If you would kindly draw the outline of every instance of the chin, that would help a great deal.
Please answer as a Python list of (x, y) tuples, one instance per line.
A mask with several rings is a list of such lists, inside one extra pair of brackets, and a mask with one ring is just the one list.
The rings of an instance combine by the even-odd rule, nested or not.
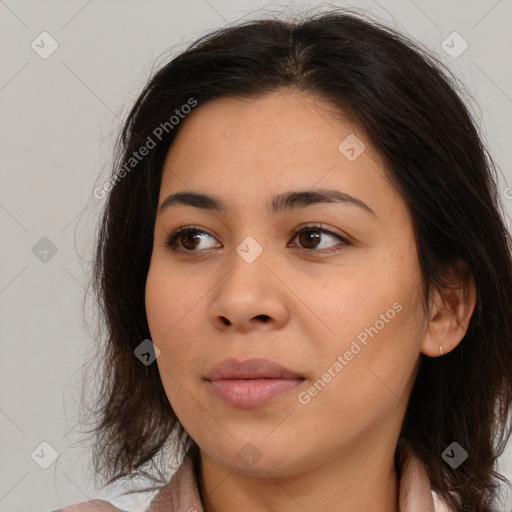
[(233, 441), (224, 446), (217, 444), (208, 452), (209, 456), (231, 471), (257, 477), (279, 476), (290, 475), (301, 471), (302, 466), (309, 466), (306, 455), (304, 460), (296, 449), (296, 443), (292, 443), (289, 447), (282, 440), (271, 442), (262, 436), (261, 441), (254, 437), (252, 441), (243, 440)]

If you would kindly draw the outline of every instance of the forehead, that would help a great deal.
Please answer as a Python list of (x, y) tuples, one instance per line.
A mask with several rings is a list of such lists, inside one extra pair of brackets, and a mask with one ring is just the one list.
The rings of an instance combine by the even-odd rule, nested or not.
[(205, 153), (235, 160), (250, 157), (252, 161), (268, 160), (273, 157), (286, 157), (295, 155), (300, 146), (301, 158), (312, 159), (320, 149), (336, 150), (341, 140), (356, 130), (332, 105), (316, 97), (305, 93), (287, 91), (280, 91), (252, 99), (246, 99), (227, 97), (216, 99), (199, 106), (183, 121), (169, 154), (181, 158), (180, 149), (184, 142), (197, 145), (197, 152), (187, 154), (187, 159), (204, 158)]
[[(242, 205), (244, 201), (271, 189), (277, 192), (300, 188), (324, 187), (335, 188), (369, 201), (372, 189), (386, 187), (396, 201), (396, 195), (388, 180), (380, 158), (361, 129), (332, 105), (319, 97), (299, 92), (281, 91), (253, 99), (242, 99), (230, 97), (215, 99), (197, 107), (181, 123), (176, 137), (167, 155), (161, 185), (161, 197), (175, 190), (198, 189), (216, 194), (224, 192)], [(356, 159), (349, 159), (342, 149), (359, 141), (361, 145), (354, 148), (359, 154)], [(382, 201), (382, 196), (373, 201)]]

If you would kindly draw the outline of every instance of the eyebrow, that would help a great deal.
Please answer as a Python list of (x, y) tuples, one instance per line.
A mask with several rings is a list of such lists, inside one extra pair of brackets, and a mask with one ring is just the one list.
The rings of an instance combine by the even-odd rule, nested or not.
[[(377, 216), (373, 210), (361, 200), (341, 191), (328, 189), (320, 189), (315, 189), (299, 191), (286, 192), (273, 197), (270, 206), (271, 213), (278, 214), (307, 207), (315, 204), (332, 203), (340, 203), (358, 207), (375, 216)], [(172, 206), (184, 205), (206, 210), (210, 210), (221, 213), (225, 213), (225, 203), (221, 198), (203, 193), (187, 191), (172, 193), (162, 201), (159, 211), (160, 214)]]

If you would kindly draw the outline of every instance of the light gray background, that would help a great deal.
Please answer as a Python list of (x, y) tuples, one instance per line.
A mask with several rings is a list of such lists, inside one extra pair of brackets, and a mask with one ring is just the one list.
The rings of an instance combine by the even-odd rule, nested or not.
[[(326, 3), (284, 3), (243, 0), (131, 1), (124, 0), (36, 1), (0, 0), (0, 51), (1, 167), (0, 222), (3, 245), (0, 284), (2, 339), (0, 410), (1, 455), (0, 460), (0, 511), (25, 512), (49, 510), (106, 494), (93, 488), (87, 473), (88, 451), (69, 445), (78, 438), (72, 427), (77, 423), (76, 406), (80, 391), (80, 365), (93, 351), (93, 342), (82, 318), (82, 302), (89, 271), (87, 264), (100, 202), (90, 197), (100, 174), (108, 171), (114, 138), (121, 122), (148, 77), (155, 58), (171, 47), (177, 52), (205, 32), (243, 18), (251, 18), (288, 7), (297, 10), (313, 6), (326, 9)], [(503, 173), (500, 186), (507, 211), (511, 212), (512, 194), (511, 148), (512, 76), (510, 61), (512, 1), (483, 0), (473, 1), (381, 0), (377, 2), (333, 2), (365, 8), (415, 38), (437, 53), (465, 84), (490, 149)], [(48, 469), (42, 469), (30, 456), (43, 440), (53, 446), (60, 456)], [(50, 33), (60, 46), (49, 58), (43, 59), (30, 45), (44, 30)], [(453, 60), (440, 45), (455, 30), (470, 44), (461, 56)], [(42, 237), (48, 237), (57, 248), (57, 253), (43, 263), (31, 250)], [(512, 479), (511, 446), (500, 461), (500, 471)], [(510, 502), (503, 510), (512, 510)]]

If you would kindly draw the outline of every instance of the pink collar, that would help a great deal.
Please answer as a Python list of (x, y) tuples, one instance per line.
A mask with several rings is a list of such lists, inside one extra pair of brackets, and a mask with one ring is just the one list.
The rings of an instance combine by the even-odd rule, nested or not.
[[(405, 446), (401, 446), (401, 459), (399, 493), (399, 512), (452, 512), (431, 489), (429, 478), (422, 462), (408, 450)], [(159, 490), (146, 512), (204, 512), (201, 504), (196, 477), (195, 478), (193, 459), (187, 455), (168, 483)]]

